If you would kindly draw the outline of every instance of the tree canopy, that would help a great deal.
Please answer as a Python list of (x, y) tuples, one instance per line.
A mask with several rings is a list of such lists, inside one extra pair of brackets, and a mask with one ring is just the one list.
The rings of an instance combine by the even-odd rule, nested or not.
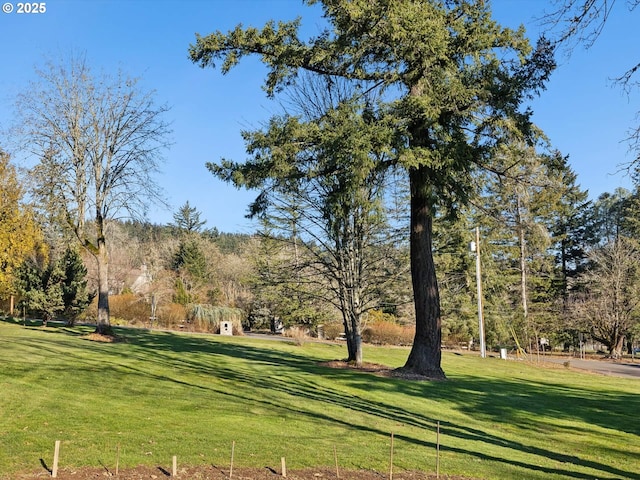
[(37, 223), (31, 208), (23, 202), (24, 191), (17, 174), (15, 167), (11, 164), (9, 155), (0, 149), (0, 298), (6, 298), (10, 295), (15, 293), (13, 285), (16, 269), (30, 256), (44, 249), (43, 236), (41, 229)]
[(259, 216), (263, 225), (264, 234), (279, 242), (282, 249), (293, 249), (294, 257), (277, 264), (272, 259), (263, 271), (272, 278), (278, 274), (280, 288), (286, 285), (292, 296), (300, 298), (320, 298), (337, 308), (342, 314), (349, 361), (362, 362), (361, 319), (367, 311), (377, 306), (381, 296), (398, 275), (391, 267), (395, 245), (390, 234), (385, 203), (385, 187), (392, 172), (380, 167), (388, 161), (394, 128), (384, 119), (378, 119), (371, 107), (374, 100), (332, 77), (314, 78), (306, 75), (305, 83), (297, 85), (291, 96), (299, 115), (274, 116), (263, 130), (242, 132), (250, 157), (245, 163), (240, 163), (223, 160), (220, 165), (208, 163), (208, 168), (217, 176), (238, 186), (259, 189), (258, 197), (251, 207), (251, 215)]
[(187, 200), (173, 215), (174, 222), (172, 225), (180, 231), (188, 233), (201, 231), (202, 227), (206, 224), (206, 220), (200, 220), (201, 213), (194, 207), (191, 206)]
[(115, 76), (94, 74), (85, 58), (78, 57), (56, 64), (51, 62), (43, 69), (37, 71), (39, 78), (18, 98), (16, 106), (27, 150), (39, 163), (31, 170), (37, 186), (35, 193), (50, 215), (61, 215), (83, 246), (96, 259), (99, 276), (98, 301), (98, 331), (102, 333), (110, 329), (108, 296), (109, 288), (106, 221), (122, 216), (143, 217), (149, 202), (163, 202), (153, 175), (157, 171), (163, 150), (168, 147), (169, 127), (163, 117), (169, 107), (156, 104), (153, 92), (145, 92), (138, 86), (138, 80), (121, 73)]
[(529, 112), (522, 109), (523, 101), (540, 91), (555, 65), (550, 44), (542, 38), (533, 49), (521, 28), (516, 31), (501, 27), (492, 19), (488, 3), (480, 1), (450, 0), (445, 2), (397, 0), (326, 0), (306, 2), (321, 4), (328, 27), (317, 36), (306, 41), (299, 37), (300, 21), (268, 23), (261, 29), (239, 26), (229, 32), (217, 32), (204, 36), (198, 35), (190, 50), (191, 60), (203, 67), (215, 67), (219, 60), (222, 73), (226, 73), (246, 55), (257, 55), (268, 68), (265, 86), (268, 95), (273, 95), (292, 82), (301, 70), (345, 78), (367, 89), (376, 88), (388, 99), (387, 108), (403, 141), (396, 144), (395, 161), (408, 171), (410, 191), (410, 223), (411, 267), (416, 315), (416, 337), (404, 370), (433, 378), (445, 377), (440, 364), (441, 330), (439, 294), (432, 253), (432, 222), (438, 208), (454, 211), (474, 193), (473, 174), (478, 167), (491, 168), (491, 151), (505, 136), (505, 132), (516, 132), (526, 139), (530, 130)]

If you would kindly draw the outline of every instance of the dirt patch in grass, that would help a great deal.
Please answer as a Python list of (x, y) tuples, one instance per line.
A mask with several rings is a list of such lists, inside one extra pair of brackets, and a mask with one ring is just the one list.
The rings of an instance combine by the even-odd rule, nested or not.
[(85, 339), (96, 342), (109, 343), (115, 343), (126, 342), (125, 337), (121, 337), (116, 335), (107, 335), (94, 332), (83, 337)]
[[(119, 470), (118, 474), (105, 468), (91, 468), (65, 469), (59, 470), (56, 478), (60, 480), (83, 480), (111, 478), (125, 480), (161, 480), (167, 478), (174, 478), (192, 480), (223, 480), (227, 479), (248, 480), (276, 480), (284, 478), (281, 473), (269, 467), (261, 468), (246, 468), (234, 469), (231, 476), (228, 468), (222, 468), (211, 465), (206, 466), (178, 468), (176, 477), (172, 477), (171, 470), (164, 467), (141, 466), (136, 468)], [(383, 480), (389, 478), (389, 472), (383, 472), (372, 470), (339, 470), (338, 475), (335, 469), (325, 468), (311, 468), (300, 470), (287, 470), (286, 480)], [(428, 480), (437, 478), (435, 474), (417, 471), (401, 471), (393, 471), (393, 480)], [(51, 472), (44, 471), (40, 473), (11, 477), (16, 480), (51, 478)], [(473, 480), (468, 477), (441, 475), (440, 478), (445, 478), (449, 480)]]
[(338, 360), (334, 360), (320, 363), (321, 366), (325, 366), (330, 368), (341, 369), (346, 369), (365, 372), (374, 373), (381, 376), (392, 376), (393, 369), (387, 366), (371, 363), (363, 362), (361, 366), (357, 366), (355, 363)]
[(364, 362), (361, 366), (358, 366), (353, 363), (344, 361), (334, 360), (320, 363), (321, 366), (325, 366), (330, 368), (343, 369), (348, 369), (358, 371), (373, 373), (377, 376), (398, 378), (415, 381), (436, 381), (440, 380), (406, 371), (402, 369), (394, 369), (384, 365)]

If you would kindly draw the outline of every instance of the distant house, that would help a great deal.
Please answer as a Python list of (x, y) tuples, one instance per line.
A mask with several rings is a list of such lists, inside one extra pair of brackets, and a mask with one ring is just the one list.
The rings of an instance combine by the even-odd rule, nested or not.
[(127, 276), (126, 284), (130, 285), (130, 288), (133, 293), (140, 294), (147, 294), (150, 292), (152, 280), (152, 276), (147, 267), (146, 264), (142, 264), (140, 268), (131, 270)]

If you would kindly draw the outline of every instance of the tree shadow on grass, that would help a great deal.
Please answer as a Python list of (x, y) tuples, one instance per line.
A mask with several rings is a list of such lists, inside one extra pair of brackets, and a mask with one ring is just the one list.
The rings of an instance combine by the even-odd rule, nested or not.
[[(378, 418), (419, 428), (434, 431), (436, 424), (440, 423), (440, 431), (443, 436), (448, 436), (475, 443), (477, 447), (467, 449), (449, 446), (441, 446), (441, 450), (467, 455), (480, 460), (509, 464), (523, 469), (558, 475), (568, 478), (593, 478), (593, 474), (577, 472), (569, 469), (547, 467), (533, 462), (550, 460), (564, 465), (579, 466), (595, 470), (600, 478), (608, 474), (613, 476), (608, 478), (640, 478), (637, 473), (575, 456), (559, 453), (553, 450), (532, 446), (525, 443), (511, 440), (474, 428), (446, 421), (440, 421), (435, 417), (416, 412), (405, 410), (398, 406), (368, 399), (358, 395), (346, 395), (340, 391), (326, 388), (312, 381), (304, 382), (299, 379), (294, 382), (288, 382), (277, 379), (248, 376), (236, 371), (223, 370), (218, 372), (218, 376), (232, 381), (267, 390), (273, 390), (325, 404), (339, 405), (345, 409), (362, 413)], [(388, 436), (389, 432), (373, 427), (369, 423), (356, 425), (352, 417), (346, 420), (325, 414), (320, 410), (312, 408), (304, 409), (297, 407), (291, 411), (328, 422), (338, 424), (383, 436)], [(484, 443), (509, 450), (517, 451), (539, 458), (529, 463), (512, 460), (507, 452), (504, 458), (484, 453), (481, 445)], [(404, 435), (397, 435), (396, 438), (421, 447), (435, 448), (435, 443)], [(386, 380), (380, 379), (371, 379), (371, 389), (375, 389), (375, 384)], [(286, 408), (282, 403), (272, 406)], [(358, 376), (363, 374), (355, 373), (346, 376)], [(482, 412), (482, 407), (478, 406), (478, 411)]]
[(4, 316), (0, 318), (0, 322), (1, 322), (13, 325), (17, 325), (25, 327), (43, 327), (43, 321), (36, 319), (24, 319), (16, 317), (10, 317)]
[[(619, 392), (599, 392), (580, 388), (514, 379), (458, 376), (446, 382), (430, 383), (378, 377), (363, 372), (331, 369), (319, 365), (319, 360), (282, 346), (272, 348), (249, 344), (244, 340), (224, 340), (212, 337), (127, 330), (121, 333), (128, 337), (126, 365), (119, 359), (123, 351), (103, 348), (101, 353), (114, 355), (113, 364), (135, 375), (146, 376), (160, 382), (171, 382), (224, 395), (231, 401), (251, 401), (277, 411), (287, 411), (293, 414), (386, 437), (390, 433), (375, 426), (376, 422), (360, 420), (347, 412), (358, 412), (370, 417), (417, 427), (416, 435), (397, 435), (398, 439), (417, 446), (435, 448), (434, 442), (424, 441), (424, 429), (433, 431), (439, 419), (422, 411), (373, 399), (375, 392), (391, 392), (408, 397), (441, 399), (453, 405), (464, 414), (482, 417), (491, 422), (508, 423), (524, 431), (536, 427), (536, 417), (579, 421), (636, 435), (640, 434), (637, 423), (629, 420), (638, 407), (637, 396)], [(440, 425), (442, 435), (460, 439), (456, 446), (441, 445), (441, 450), (453, 452), (480, 460), (513, 466), (526, 472), (557, 475), (566, 478), (640, 478), (632, 465), (624, 469), (586, 458), (560, 453), (549, 448), (534, 446), (454, 422), (442, 421)], [(194, 373), (210, 375), (233, 383), (234, 389), (201, 385), (183, 379)], [(143, 362), (156, 362), (172, 374), (159, 375), (138, 367)], [(330, 415), (317, 406), (329, 404), (345, 409), (345, 416)], [(504, 455), (487, 454), (483, 444), (505, 449)], [(335, 380), (335, 388), (318, 381), (317, 375)], [(302, 405), (298, 402), (287, 403), (287, 396), (309, 400)], [(265, 375), (258, 365), (272, 369), (273, 375)], [(577, 466), (592, 472), (575, 472)], [(340, 389), (340, 385), (349, 387), (350, 394)], [(518, 461), (508, 451), (519, 452)], [(59, 333), (68, 335), (72, 333), (61, 329)], [(468, 448), (463, 448), (464, 442), (471, 442)], [(85, 348), (94, 349), (93, 345), (87, 344)]]
[(40, 458), (39, 460), (41, 465), (44, 469), (46, 471), (50, 474), (54, 473), (52, 472), (54, 471), (50, 468), (49, 468), (44, 459)]
[[(249, 369), (229, 368), (182, 359), (188, 368), (208, 372), (218, 377), (254, 388), (270, 390), (323, 403), (327, 402), (380, 418), (421, 428), (434, 429), (437, 419), (423, 414), (402, 409), (398, 406), (377, 402), (360, 395), (348, 395), (337, 389), (330, 389), (313, 381), (313, 375), (331, 376), (344, 383), (358, 384), (363, 391), (370, 391), (380, 388), (422, 398), (427, 396), (440, 398), (458, 406), (461, 412), (471, 415), (480, 415), (492, 421), (509, 423), (525, 430), (537, 426), (535, 417), (548, 417), (579, 421), (636, 435), (640, 434), (639, 425), (628, 420), (638, 405), (637, 396), (618, 392), (596, 392), (587, 389), (513, 379), (461, 377), (442, 383), (418, 382), (374, 377), (361, 372), (332, 370), (318, 365), (318, 361), (292, 352), (235, 343), (220, 343), (205, 339), (170, 335), (150, 339), (149, 347), (155, 350), (165, 348), (177, 353), (198, 352), (233, 358), (301, 371), (309, 376), (296, 377), (295, 381), (282, 380), (276, 376), (255, 375)], [(465, 426), (441, 421), (441, 432), (445, 435), (514, 450), (564, 464), (577, 465), (619, 478), (640, 478), (635, 472), (529, 445)], [(449, 449), (484, 460), (510, 463), (521, 468), (562, 475), (568, 478), (593, 478), (592, 474), (585, 474), (568, 470), (515, 462), (482, 454), (481, 450)], [(351, 427), (353, 423), (318, 413), (317, 409), (302, 411), (297, 406), (295, 412)], [(364, 425), (355, 427), (381, 435), (389, 433)], [(148, 340), (142, 336), (137, 339), (143, 346)], [(405, 438), (407, 442), (424, 443), (415, 439)], [(277, 408), (287, 408), (282, 404), (276, 404)]]

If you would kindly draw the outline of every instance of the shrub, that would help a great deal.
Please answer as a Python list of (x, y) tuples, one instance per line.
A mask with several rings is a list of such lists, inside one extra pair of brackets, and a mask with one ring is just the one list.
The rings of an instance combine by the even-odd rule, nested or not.
[(323, 324), (324, 335), (324, 339), (329, 340), (334, 340), (343, 334), (344, 334), (344, 325), (340, 322), (331, 322)]
[(301, 327), (295, 326), (291, 326), (293, 327), (288, 328), (283, 332), (283, 336), (293, 339), (296, 345), (300, 346), (304, 345), (305, 341), (308, 337), (308, 331)]
[(389, 313), (385, 313), (384, 311), (377, 309), (373, 309), (366, 312), (364, 316), (364, 323), (373, 323), (382, 322), (395, 323), (395, 316)]
[(109, 307), (111, 316), (121, 318), (127, 321), (132, 325), (144, 325), (149, 323), (151, 314), (151, 307), (144, 297), (136, 295), (132, 293), (126, 293), (119, 295), (114, 295), (109, 297)]
[(171, 303), (169, 304), (159, 306), (156, 313), (158, 325), (164, 328), (170, 328), (168, 329), (176, 328), (185, 323), (186, 319), (186, 309), (183, 305), (176, 303)]
[(231, 321), (234, 335), (242, 335), (242, 319), (244, 315), (242, 310), (235, 308), (207, 305), (209, 304), (192, 304), (187, 309), (187, 323), (190, 329), (203, 332), (220, 333), (220, 322), (225, 321)]
[(376, 321), (363, 329), (362, 336), (364, 342), (368, 343), (386, 345), (411, 345), (413, 341), (415, 330), (415, 326), (406, 326), (387, 321)]
[[(120, 325), (124, 324), (135, 325), (146, 325), (149, 323), (151, 314), (151, 307), (144, 297), (129, 293), (117, 295), (109, 295), (109, 302), (110, 322), (114, 325)], [(79, 318), (83, 320), (95, 321), (97, 317), (97, 296)]]

